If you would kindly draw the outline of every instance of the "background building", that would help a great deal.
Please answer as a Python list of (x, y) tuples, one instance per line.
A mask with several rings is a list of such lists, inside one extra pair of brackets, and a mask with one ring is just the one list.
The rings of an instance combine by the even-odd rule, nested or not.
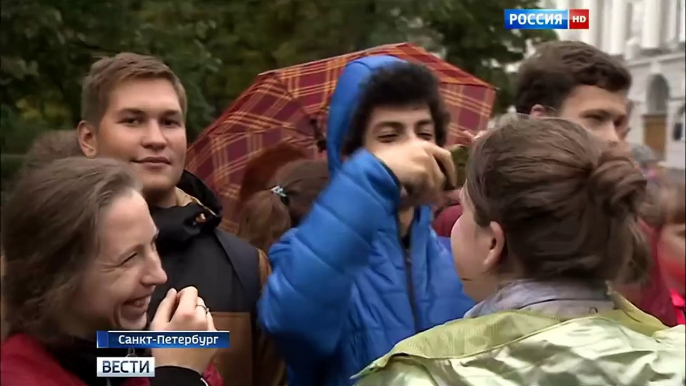
[(580, 40), (625, 59), (633, 77), (633, 84), (629, 97), (634, 104), (630, 119), (631, 129), (627, 138), (629, 142), (648, 145), (663, 159), (668, 168), (684, 170), (686, 157), (684, 132), (686, 124), (684, 114), (686, 72), (685, 38), (686, 0), (541, 0), (541, 8), (566, 9), (573, 8), (590, 9), (590, 30), (558, 30), (560, 40)]

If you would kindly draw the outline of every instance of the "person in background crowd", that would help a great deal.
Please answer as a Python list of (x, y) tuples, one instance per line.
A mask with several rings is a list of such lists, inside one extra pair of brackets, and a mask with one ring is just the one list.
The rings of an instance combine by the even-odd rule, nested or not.
[(237, 235), (263, 251), (268, 251), (272, 244), (280, 238), (287, 230), (297, 226), (301, 221), (308, 214), (313, 203), (319, 194), (329, 183), (329, 175), (326, 161), (308, 160), (297, 160), (280, 167), (271, 166), (277, 170), (270, 184), (271, 188), (260, 191), (251, 196), (241, 208), (239, 228)]
[(294, 161), (308, 158), (304, 151), (288, 143), (282, 143), (262, 150), (260, 154), (246, 164), (238, 198), (238, 209), (243, 208), (248, 199), (258, 192), (271, 188), (270, 184), (273, 180), (274, 176), (281, 166)]
[[(620, 142), (620, 134), (627, 129), (629, 110), (632, 106), (627, 96), (632, 80), (629, 71), (620, 60), (586, 43), (575, 41), (556, 41), (540, 44), (533, 55), (524, 61), (519, 68), (516, 79), (515, 106), (517, 113), (529, 115), (537, 118), (551, 116), (567, 119), (580, 124), (604, 140), (611, 142)], [(671, 326), (675, 324), (669, 292), (658, 270), (654, 268), (650, 277), (637, 289), (633, 286), (621, 288), (622, 293), (644, 311), (660, 319), (664, 324)]]
[(448, 179), (453, 185), (455, 172), (448, 150), (440, 148), (446, 141), (447, 120), (436, 78), (427, 68), (388, 56), (372, 56), (350, 62), (340, 77), (331, 100), (327, 132), (327, 153), (332, 182), (318, 198), (307, 217), (272, 246), (269, 255), (274, 271), (269, 280), (260, 303), (260, 322), (279, 344), (288, 364), (291, 385), (350, 385), (352, 375), (406, 337), (461, 316), (474, 303), (464, 295), (450, 256), (439, 243), (431, 227), (432, 212), (429, 205), (438, 201)]
[(649, 183), (656, 183), (659, 178), (659, 160), (656, 154), (649, 146), (641, 144), (632, 144), (630, 145), (632, 156)]
[(445, 193), (442, 201), (434, 213), (435, 218), (432, 224), (432, 226), (437, 235), (441, 237), (449, 237), (452, 227), (462, 213), (462, 210), (459, 199), (459, 188)]
[(459, 199), (459, 188), (446, 193), (443, 199), (443, 201), (434, 213), (434, 219), (432, 223), (432, 227), (436, 233), (441, 244), (445, 247), (447, 251), (451, 251), (451, 246), (449, 237), (452, 227), (462, 213), (462, 208)]
[(683, 179), (677, 180), (670, 179), (661, 182), (653, 198), (651, 215), (645, 219), (652, 226), (651, 241), (653, 255), (657, 256), (656, 263), (660, 270), (671, 293), (672, 302), (675, 310), (676, 324), (686, 324), (686, 305), (684, 299), (686, 292), (686, 272), (685, 268), (686, 250), (685, 234), (686, 230), (686, 199)]
[[(462, 213), (462, 210), (459, 199), (460, 189), (461, 185), (464, 181), (464, 166), (458, 173), (458, 188), (446, 193), (443, 201), (439, 207), (434, 213), (435, 218), (432, 224), (433, 229), (435, 230), (442, 244), (450, 251), (450, 241), (449, 237), (453, 226)], [(470, 146), (477, 139), (485, 133), (485, 129), (473, 134), (466, 131), (462, 132), (463, 138), (464, 146)], [(512, 119), (517, 119), (511, 116), (518, 116), (513, 113), (507, 113), (499, 116), (493, 119), (489, 123), (487, 130), (493, 128), (495, 124), (502, 124), (499, 122), (506, 122)]]
[(35, 139), (31, 147), (25, 155), (24, 164), (24, 169), (35, 169), (48, 164), (55, 160), (71, 157), (83, 156), (78, 140), (78, 136), (74, 130), (59, 130), (45, 132)]
[(78, 127), (79, 143), (86, 158), (107, 157), (126, 161), (142, 184), (142, 191), (159, 232), (157, 246), (168, 281), (156, 287), (148, 313), (152, 316), (170, 288), (195, 287), (210, 309), (217, 329), (232, 331), (232, 347), (219, 351), (214, 360), (228, 386), (268, 386), (282, 384), (285, 378), (284, 366), (254, 321), (257, 301), (261, 290), (261, 281), (265, 280), (270, 270), (265, 255), (244, 241), (219, 229), (223, 209), (216, 196), (196, 177), (184, 170), (187, 141), (185, 123), (187, 101), (184, 89), (180, 81), (168, 66), (156, 58), (129, 53), (122, 53), (112, 57), (106, 57), (95, 63), (83, 83), (82, 102), (82, 120)]
[(58, 130), (41, 133), (32, 143), (31, 146), (25, 155), (22, 166), (18, 173), (19, 177), (24, 171), (34, 169), (45, 165), (57, 159), (83, 155), (78, 142), (78, 138), (76, 134), (73, 130)]
[[(29, 170), (33, 170), (46, 165), (55, 160), (70, 157), (83, 155), (78, 142), (78, 138), (74, 130), (58, 130), (44, 133), (35, 139), (24, 158), (24, 163), (20, 175)], [(0, 298), (0, 339), (4, 339), (6, 330), (4, 323), (4, 301)], [(0, 282), (1, 284), (4, 264), (4, 257), (0, 254)]]
[[(151, 354), (155, 359), (155, 379), (96, 378), (96, 357), (118, 357), (147, 354), (123, 349), (96, 349), (95, 337), (97, 330), (143, 330), (149, 325), (147, 311), (153, 290), (167, 279), (155, 247), (156, 229), (140, 191), (140, 186), (125, 164), (108, 159), (94, 160), (78, 157), (58, 160), (40, 168), (29, 169), (16, 186), (3, 214), (4, 229), (2, 243), (5, 255), (3, 294), (7, 309), (8, 336), (1, 346), (0, 379), (3, 386), (39, 385), (44, 386), (150, 385), (219, 386), (224, 384), (214, 366), (201, 378), (214, 353), (212, 349), (154, 349)], [(195, 289), (191, 287), (179, 291), (171, 290), (160, 305), (151, 325), (151, 330), (186, 331), (205, 331), (214, 329), (212, 318)]]
[(451, 236), (455, 261), (467, 292), (480, 302), (463, 319), (445, 324), (401, 342), (387, 355), (377, 360), (364, 371), (357, 386), (520, 385), (681, 385), (686, 375), (686, 334), (683, 326), (669, 329), (610, 290), (606, 283), (618, 279), (635, 280), (645, 273), (649, 258), (640, 230), (638, 208), (642, 201), (646, 182), (623, 147), (600, 140), (575, 123), (559, 119), (520, 120), (488, 133), (473, 147), (462, 197), (464, 212), (454, 227)]
[(628, 125), (628, 102), (627, 94), (631, 86), (631, 76), (625, 65), (618, 59), (588, 44), (577, 41), (555, 41), (541, 44), (533, 55), (525, 60), (519, 68), (516, 79), (515, 109), (517, 113), (530, 115), (534, 117), (553, 116), (569, 119), (583, 126), (605, 140), (615, 142), (619, 141), (619, 132)]

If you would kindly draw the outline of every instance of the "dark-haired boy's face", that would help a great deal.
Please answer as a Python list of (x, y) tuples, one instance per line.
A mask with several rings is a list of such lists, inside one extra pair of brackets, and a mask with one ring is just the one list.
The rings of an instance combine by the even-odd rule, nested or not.
[[(570, 94), (562, 103), (556, 113), (557, 117), (569, 120), (578, 123), (604, 140), (615, 142), (620, 141), (620, 134), (626, 131), (628, 123), (628, 103), (626, 91), (612, 92), (596, 86), (581, 85), (574, 88)], [(545, 108), (540, 105), (535, 105), (530, 115), (537, 116), (546, 114)]]
[(419, 106), (417, 107), (376, 107), (372, 112), (368, 121), (363, 142), (363, 146), (369, 151), (373, 153), (385, 147), (393, 146), (408, 141), (430, 141), (435, 143), (435, 132), (434, 123), (428, 106)]

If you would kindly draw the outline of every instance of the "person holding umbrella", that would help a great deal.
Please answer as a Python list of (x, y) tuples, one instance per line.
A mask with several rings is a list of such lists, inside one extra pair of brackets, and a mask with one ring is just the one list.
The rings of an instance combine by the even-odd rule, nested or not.
[(451, 257), (431, 229), (432, 211), (429, 205), (438, 201), (447, 187), (454, 184), (455, 172), (449, 152), (441, 147), (445, 142), (448, 121), (435, 77), (427, 68), (389, 56), (371, 56), (350, 62), (340, 77), (331, 100), (327, 129), (327, 154), (332, 182), (317, 199), (307, 217), (295, 228), (286, 233), (268, 252), (273, 271), (263, 292), (258, 313), (262, 325), (280, 347), (289, 371), (289, 384), (327, 386), (352, 384), (350, 377), (405, 338), (463, 315), (475, 303), (464, 294)]

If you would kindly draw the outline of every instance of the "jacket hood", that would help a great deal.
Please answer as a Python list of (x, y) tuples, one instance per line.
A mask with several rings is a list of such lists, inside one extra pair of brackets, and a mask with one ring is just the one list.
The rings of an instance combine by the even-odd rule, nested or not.
[(360, 58), (347, 64), (339, 78), (334, 92), (331, 98), (329, 115), (327, 125), (327, 151), (328, 163), (331, 175), (335, 174), (342, 164), (341, 153), (342, 146), (351, 121), (352, 115), (357, 107), (358, 102), (364, 90), (364, 84), (376, 70), (398, 63), (406, 62), (393, 56), (381, 55)]
[(178, 184), (176, 193), (177, 205), (169, 208), (150, 207), (150, 211), (154, 221), (159, 230), (157, 246), (161, 253), (182, 249), (193, 239), (201, 234), (212, 231), (220, 225), (222, 213), (222, 207), (218, 198), (200, 179), (189, 172), (184, 171)]
[(206, 186), (202, 180), (188, 171), (184, 170), (177, 187), (187, 194), (196, 199), (205, 207), (221, 218), (223, 208), (217, 196)]

